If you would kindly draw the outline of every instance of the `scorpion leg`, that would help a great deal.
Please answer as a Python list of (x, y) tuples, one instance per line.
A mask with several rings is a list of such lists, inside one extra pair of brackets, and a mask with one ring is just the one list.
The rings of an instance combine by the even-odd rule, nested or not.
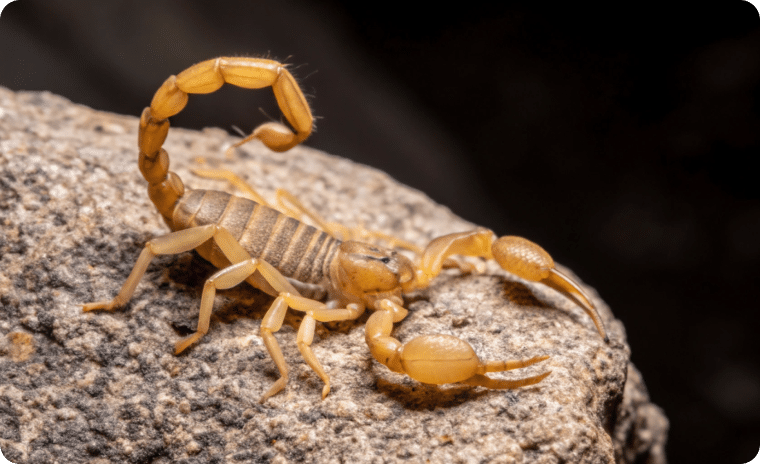
[(273, 290), (277, 297), (262, 320), (261, 336), (281, 375), (272, 387), (261, 398), (261, 402), (284, 388), (288, 378), (287, 366), (281, 350), (273, 334), (281, 328), (288, 307), (307, 313), (301, 325), (297, 338), (299, 349), (309, 365), (325, 383), (323, 398), (330, 392), (329, 378), (310, 348), (313, 338), (316, 320), (326, 322), (359, 318), (364, 310), (363, 306), (351, 304), (345, 309), (329, 309), (322, 303), (302, 297), (281, 273), (267, 262), (251, 257), (227, 230), (217, 225), (208, 225), (175, 232), (148, 242), (141, 256), (119, 295), (111, 302), (85, 304), (84, 310), (110, 309), (128, 300), (150, 261), (156, 254), (171, 254), (194, 249), (210, 239), (215, 241), (225, 256), (232, 264), (217, 272), (206, 281), (201, 298), (198, 325), (195, 333), (181, 339), (175, 345), (175, 354), (179, 354), (206, 334), (209, 328), (214, 299), (217, 290), (231, 288), (256, 275), (257, 271), (263, 280), (251, 282), (258, 287), (266, 283), (266, 288)]
[(176, 254), (192, 250), (206, 241), (214, 235), (214, 225), (208, 225), (170, 233), (147, 242), (129, 276), (116, 297), (109, 301), (83, 304), (83, 312), (95, 310), (112, 310), (125, 304), (132, 296), (136, 287), (146, 270), (150, 262), (156, 255), (169, 254)]
[(525, 367), (546, 360), (549, 356), (538, 356), (527, 360), (507, 361), (481, 361), (468, 343), (456, 337), (448, 335), (426, 335), (415, 338), (405, 344), (390, 336), (393, 324), (402, 318), (406, 313), (406, 309), (394, 302), (386, 299), (379, 302), (377, 311), (368, 319), (365, 329), (366, 341), (374, 358), (386, 366), (392, 371), (405, 374), (414, 379), (424, 383), (437, 385), (458, 382), (495, 389), (507, 389), (536, 384), (549, 375), (551, 370), (539, 375), (516, 380), (503, 380), (490, 378), (484, 373), (510, 370)]
[(212, 237), (224, 255), (232, 264), (214, 274), (205, 282), (200, 305), (198, 325), (196, 332), (178, 341), (175, 345), (175, 354), (179, 354), (192, 344), (200, 339), (208, 331), (215, 294), (217, 289), (225, 289), (233, 287), (246, 280), (255, 287), (263, 290), (268, 293), (276, 293), (281, 291), (298, 292), (284, 278), (280, 281), (273, 282), (261, 273), (257, 274), (259, 260), (253, 259), (229, 232), (225, 228), (215, 225), (211, 225)]
[(558, 291), (574, 301), (589, 315), (605, 342), (609, 342), (602, 320), (592, 302), (578, 284), (555, 268), (554, 262), (550, 255), (538, 245), (522, 237), (506, 236), (497, 239), (491, 230), (480, 228), (473, 231), (451, 234), (433, 239), (422, 254), (416, 277), (405, 290), (426, 286), (433, 278), (439, 274), (447, 258), (451, 255), (479, 256), (488, 259), (495, 259), (503, 269), (521, 278), (546, 285)]
[(330, 222), (326, 221), (314, 211), (306, 207), (296, 196), (284, 189), (277, 189), (276, 193), (277, 209), (297, 219), (301, 220), (305, 217), (310, 219), (315, 225), (328, 233), (333, 237), (343, 241), (356, 241), (376, 243), (378, 241), (383, 241), (387, 243), (387, 247), (392, 249), (399, 248), (410, 251), (418, 255), (422, 253), (422, 248), (408, 241), (377, 231), (369, 230), (360, 225), (355, 227), (348, 227), (338, 223)]
[[(227, 258), (232, 263), (238, 263), (250, 258), (249, 254), (242, 248), (227, 230), (213, 224), (173, 232), (151, 240), (146, 244), (131, 272), (116, 297), (111, 300), (84, 304), (82, 308), (84, 312), (95, 310), (111, 310), (123, 306), (130, 298), (152, 259), (158, 255), (182, 253), (197, 248), (209, 240), (213, 238)], [(198, 326), (197, 332), (183, 339), (176, 344), (175, 353), (179, 353), (203, 336), (208, 330), (215, 289), (220, 288), (228, 288), (237, 284), (225, 286), (228, 280), (217, 282), (221, 277), (218, 272), (206, 282), (202, 296)], [(256, 275), (247, 275), (248, 280), (252, 285), (269, 293), (273, 292), (272, 286), (267, 281)], [(282, 290), (298, 294), (297, 290), (283, 278), (284, 283), (279, 285)]]
[(338, 223), (330, 222), (326, 221), (314, 211), (306, 207), (296, 196), (284, 189), (277, 189), (276, 194), (278, 209), (291, 216), (300, 219), (307, 217), (318, 227), (327, 232), (333, 237), (345, 241), (357, 241), (374, 243), (378, 241), (383, 241), (387, 243), (387, 247), (392, 249), (399, 248), (407, 250), (419, 255), (423, 252), (422, 248), (410, 242), (382, 232), (367, 229), (362, 226), (348, 227)]
[[(293, 287), (280, 275), (276, 275), (271, 281), (268, 275), (267, 263), (256, 258), (250, 258), (231, 265), (219, 271), (207, 280), (202, 294), (198, 327), (196, 332), (182, 339), (176, 343), (175, 354), (179, 353), (202, 337), (208, 330), (210, 317), (216, 290), (234, 287), (253, 275), (257, 270), (261, 272), (273, 288), (280, 290), (285, 290)], [(283, 389), (288, 379), (288, 371), (286, 362), (279, 346), (273, 335), (282, 325), (288, 306), (286, 301), (280, 295), (273, 303), (263, 318), (260, 333), (265, 344), (280, 373), (280, 377), (262, 398), (261, 402), (273, 394)]]
[(245, 194), (245, 196), (254, 201), (265, 206), (277, 209), (267, 201), (247, 182), (231, 171), (225, 169), (207, 168), (192, 168), (191, 172), (200, 177), (219, 180), (225, 180)]
[(281, 326), (288, 307), (307, 313), (299, 327), (297, 338), (297, 343), (299, 350), (307, 363), (325, 384), (322, 391), (323, 400), (330, 392), (330, 378), (314, 354), (311, 348), (316, 325), (316, 321), (324, 322), (350, 320), (358, 318), (364, 312), (364, 307), (357, 304), (349, 304), (345, 309), (329, 309), (321, 302), (284, 292), (278, 296), (262, 322), (262, 335), (265, 339), (266, 345), (280, 372), (281, 376), (260, 399), (261, 403), (284, 388), (287, 381), (287, 370), (282, 352), (272, 334), (278, 330)]

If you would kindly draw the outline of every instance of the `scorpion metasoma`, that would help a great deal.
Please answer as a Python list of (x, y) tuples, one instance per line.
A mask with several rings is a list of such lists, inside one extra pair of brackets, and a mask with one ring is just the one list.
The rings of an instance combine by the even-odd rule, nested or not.
[[(502, 268), (526, 280), (544, 283), (571, 298), (589, 314), (602, 338), (608, 339), (597, 311), (578, 285), (555, 268), (551, 257), (539, 246), (521, 237), (505, 236), (497, 239), (491, 230), (481, 229), (438, 237), (417, 252), (416, 265), (401, 252), (354, 240), (340, 240), (335, 230), (325, 232), (259, 202), (217, 191), (186, 189), (176, 173), (169, 171), (169, 157), (162, 147), (169, 130), (169, 118), (183, 110), (189, 95), (215, 92), (225, 83), (249, 89), (271, 86), (289, 127), (277, 122), (263, 123), (235, 147), (255, 138), (274, 151), (285, 151), (307, 139), (314, 125), (309, 105), (291, 73), (280, 63), (269, 59), (220, 57), (195, 64), (164, 82), (140, 117), (138, 140), (140, 171), (148, 183), (148, 195), (173, 232), (147, 242), (130, 274), (117, 296), (110, 301), (85, 304), (83, 310), (111, 310), (127, 303), (154, 256), (194, 250), (220, 270), (206, 280), (201, 297), (198, 331), (176, 342), (175, 354), (183, 351), (207, 332), (216, 290), (230, 288), (245, 281), (276, 298), (261, 321), (260, 333), (281, 377), (261, 396), (261, 403), (284, 388), (289, 377), (286, 361), (273, 333), (279, 330), (289, 307), (305, 314), (297, 334), (297, 345), (306, 362), (323, 381), (322, 398), (330, 392), (330, 379), (311, 349), (316, 322), (355, 320), (369, 307), (374, 312), (366, 322), (365, 338), (372, 356), (391, 370), (428, 384), (461, 383), (495, 389), (505, 389), (537, 384), (551, 372), (516, 380), (493, 379), (484, 374), (524, 367), (548, 359), (545, 355), (517, 361), (481, 361), (468, 343), (451, 335), (422, 335), (404, 344), (391, 336), (393, 323), (401, 321), (408, 312), (403, 306), (403, 293), (426, 287), (445, 267), (460, 266), (452, 255), (472, 256), (496, 260)], [(327, 292), (327, 303), (304, 297), (297, 289), (298, 282), (321, 285)]]

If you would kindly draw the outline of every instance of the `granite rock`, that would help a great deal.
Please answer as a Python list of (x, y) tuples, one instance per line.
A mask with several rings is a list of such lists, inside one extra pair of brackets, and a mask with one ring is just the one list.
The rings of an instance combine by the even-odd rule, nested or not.
[[(516, 378), (552, 370), (551, 375), (535, 386), (501, 392), (459, 385), (428, 386), (391, 372), (372, 359), (364, 341), (363, 322), (318, 327), (313, 347), (332, 379), (332, 393), (321, 401), (321, 380), (304, 364), (294, 341), (299, 316), (291, 314), (277, 336), (292, 372), (287, 389), (261, 405), (257, 400), (278, 376), (258, 334), (259, 322), (271, 298), (246, 285), (217, 294), (210, 333), (180, 356), (173, 355), (173, 342), (194, 330), (203, 282), (215, 269), (193, 253), (155, 258), (128, 306), (114, 312), (81, 313), (81, 303), (112, 298), (118, 291), (146, 241), (168, 231), (150, 202), (136, 164), (137, 118), (94, 111), (48, 93), (16, 93), (0, 88), (0, 449), (14, 463), (108, 463), (325, 462), (664, 463), (668, 423), (661, 409), (650, 402), (641, 376), (632, 364), (623, 326), (594, 290), (586, 286), (609, 331), (610, 343), (605, 345), (582, 310), (552, 290), (511, 276), (492, 265), (481, 275), (446, 271), (430, 288), (407, 297), (409, 316), (395, 327), (394, 336), (404, 342), (421, 333), (448, 333), (470, 342), (483, 359), (517, 359), (550, 354), (549, 361), (495, 377)], [(199, 178), (190, 172), (196, 156), (235, 171), (270, 198), (276, 188), (286, 188), (329, 220), (376, 229), (421, 244), (438, 235), (474, 227), (418, 192), (397, 183), (382, 172), (304, 147), (276, 154), (254, 143), (241, 147), (232, 161), (222, 155), (234, 139), (218, 128), (197, 132), (173, 128), (165, 145), (174, 169), (189, 187), (231, 189), (223, 182)]]

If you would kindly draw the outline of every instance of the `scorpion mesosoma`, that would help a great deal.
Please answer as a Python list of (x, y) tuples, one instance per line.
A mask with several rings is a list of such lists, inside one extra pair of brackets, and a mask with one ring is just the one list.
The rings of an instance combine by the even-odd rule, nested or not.
[[(579, 304), (593, 321), (600, 335), (608, 341), (599, 314), (579, 286), (555, 268), (551, 257), (540, 246), (520, 237), (507, 236), (497, 239), (491, 231), (483, 228), (434, 238), (418, 255), (416, 264), (397, 251), (353, 240), (343, 240), (260, 203), (222, 192), (186, 189), (176, 173), (169, 171), (169, 157), (162, 147), (169, 130), (168, 118), (182, 111), (190, 94), (212, 93), (226, 83), (248, 89), (272, 87), (280, 109), (290, 126), (275, 122), (264, 123), (233, 147), (254, 139), (275, 151), (285, 151), (304, 141), (312, 131), (313, 119), (309, 105), (291, 73), (279, 62), (266, 59), (221, 57), (198, 63), (165, 81), (141, 115), (138, 134), (139, 169), (148, 183), (148, 195), (173, 232), (148, 241), (118, 295), (110, 301), (84, 304), (84, 311), (113, 309), (124, 305), (130, 298), (153, 256), (194, 250), (220, 270), (206, 280), (202, 293), (197, 331), (175, 343), (175, 354), (183, 351), (207, 332), (216, 290), (230, 288), (244, 281), (276, 297), (261, 321), (260, 333), (281, 377), (262, 395), (261, 402), (285, 388), (288, 377), (287, 363), (273, 334), (281, 328), (288, 307), (305, 313), (297, 333), (297, 345), (305, 361), (324, 383), (322, 399), (330, 392), (330, 379), (311, 349), (316, 321), (356, 320), (367, 307), (374, 311), (365, 324), (365, 338), (372, 356), (391, 370), (428, 384), (461, 383), (495, 389), (505, 389), (537, 384), (551, 372), (516, 380), (493, 379), (484, 374), (524, 367), (548, 359), (545, 355), (517, 361), (481, 361), (468, 343), (451, 335), (422, 335), (404, 344), (391, 336), (393, 323), (401, 321), (408, 312), (403, 306), (403, 293), (424, 287), (459, 255), (495, 259), (505, 270), (529, 281), (540, 282), (559, 291)], [(301, 296), (292, 281), (322, 285), (328, 292), (327, 304)]]

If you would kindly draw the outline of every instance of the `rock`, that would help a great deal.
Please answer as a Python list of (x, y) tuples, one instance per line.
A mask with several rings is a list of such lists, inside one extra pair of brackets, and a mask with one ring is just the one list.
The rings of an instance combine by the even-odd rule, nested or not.
[[(391, 372), (371, 358), (364, 340), (363, 319), (336, 327), (318, 326), (313, 347), (332, 379), (332, 393), (321, 401), (322, 383), (303, 361), (295, 343), (297, 315), (291, 315), (277, 336), (292, 373), (287, 389), (261, 405), (258, 399), (278, 376), (258, 334), (259, 321), (272, 299), (246, 285), (218, 294), (209, 334), (179, 357), (173, 354), (173, 342), (194, 330), (203, 282), (215, 269), (193, 253), (155, 258), (128, 306), (114, 312), (81, 312), (82, 303), (112, 298), (124, 282), (145, 242), (168, 231), (146, 195), (146, 185), (136, 166), (136, 118), (94, 111), (51, 94), (0, 91), (0, 449), (12, 463), (147, 462), (412, 462), (587, 463), (663, 463), (668, 422), (661, 410), (650, 402), (640, 375), (632, 365), (623, 327), (593, 289), (587, 288), (607, 327), (611, 342), (605, 345), (584, 312), (571, 301), (545, 287), (518, 279), (491, 265), (479, 276), (447, 270), (431, 287), (408, 297), (409, 316), (395, 327), (394, 336), (405, 342), (419, 334), (446, 333), (467, 340), (484, 359), (517, 359), (549, 354), (550, 360), (494, 377), (519, 378), (551, 370), (551, 375), (535, 386), (503, 391), (457, 385), (428, 386)], [(377, 229), (422, 245), (437, 235), (474, 227), (418, 192), (397, 183), (381, 172), (304, 147), (278, 154), (252, 143), (239, 149), (234, 160), (224, 161), (223, 151), (234, 140), (221, 130), (190, 131), (173, 128), (166, 144), (174, 169), (190, 187), (228, 189), (223, 182), (198, 178), (189, 171), (198, 155), (241, 174), (270, 199), (276, 188), (286, 188), (328, 220)]]

